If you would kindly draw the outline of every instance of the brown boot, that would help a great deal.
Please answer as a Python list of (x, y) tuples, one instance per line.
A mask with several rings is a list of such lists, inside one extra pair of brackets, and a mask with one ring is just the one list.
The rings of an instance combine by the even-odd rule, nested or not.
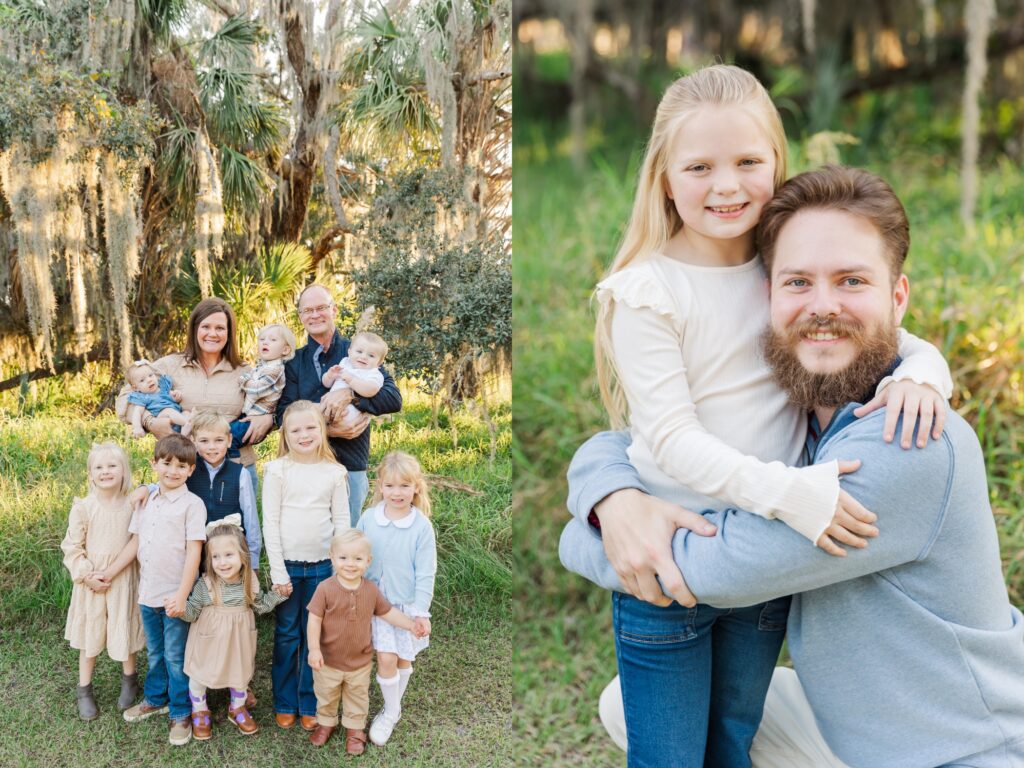
[(346, 753), (353, 755), (360, 755), (364, 753), (367, 739), (364, 729), (352, 729), (350, 728), (346, 730)]
[(325, 726), (318, 723), (316, 727), (309, 737), (310, 743), (318, 747), (324, 746), (330, 738), (336, 728), (335, 726)]
[(138, 682), (138, 673), (122, 674), (121, 689), (117, 705), (119, 710), (124, 711), (131, 707), (134, 703), (139, 691)]

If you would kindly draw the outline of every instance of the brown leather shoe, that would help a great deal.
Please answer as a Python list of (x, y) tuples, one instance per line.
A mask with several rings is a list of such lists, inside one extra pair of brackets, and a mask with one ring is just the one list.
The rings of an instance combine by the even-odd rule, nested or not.
[(318, 724), (315, 716), (302, 715), (300, 718), (301, 727), (308, 732), (314, 731)]
[(202, 741), (211, 739), (212, 733), (212, 713), (208, 710), (202, 710), (200, 711), (194, 711), (191, 716), (192, 730), (192, 735), (194, 739)]
[(346, 729), (346, 753), (353, 755), (360, 755), (364, 753), (367, 739), (365, 731), (361, 729)]
[(228, 707), (228, 718), (238, 729), (243, 735), (251, 735), (256, 733), (259, 729), (257, 725), (244, 705), (236, 709)]
[(283, 729), (290, 729), (295, 725), (297, 718), (296, 714), (280, 713), (275, 713), (275, 719), (278, 726)]
[(318, 747), (323, 747), (337, 728), (334, 726), (326, 726), (318, 724), (311, 734), (309, 738), (310, 743)]

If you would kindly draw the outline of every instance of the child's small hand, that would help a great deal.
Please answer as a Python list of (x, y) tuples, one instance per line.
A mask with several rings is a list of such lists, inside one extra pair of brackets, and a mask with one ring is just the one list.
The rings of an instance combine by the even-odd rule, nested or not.
[(418, 617), (413, 620), (413, 634), (418, 638), (428, 637), (431, 633), (431, 624), (428, 618), (424, 617)]
[(354, 379), (355, 378), (351, 372), (347, 371), (342, 371), (340, 374), (340, 378), (348, 384), (352, 385), (351, 384)]
[(100, 593), (107, 591), (110, 587), (110, 581), (104, 577), (103, 571), (94, 571), (86, 576), (82, 582), (90, 589), (95, 592)]
[(177, 618), (184, 614), (184, 605), (180, 604), (179, 598), (175, 594), (175, 596), (164, 599), (164, 607), (166, 612), (169, 617)]
[(174, 401), (180, 403), (183, 398), (181, 391), (172, 389), (169, 394)]
[(900, 444), (902, 448), (909, 449), (912, 443), (914, 428), (920, 418), (920, 425), (917, 432), (917, 448), (925, 448), (930, 433), (932, 438), (938, 440), (942, 434), (946, 417), (946, 400), (934, 389), (928, 385), (915, 383), (909, 379), (890, 383), (869, 401), (854, 411), (854, 415), (860, 418), (885, 405), (886, 413), (883, 429), (883, 436), (886, 442), (892, 442), (897, 422), (902, 413), (903, 419)]
[(146, 503), (149, 497), (149, 490), (147, 486), (140, 486), (133, 491), (129, 496), (129, 503), (134, 512), (140, 510)]
[[(878, 529), (872, 524), (878, 517), (865, 508), (845, 490), (840, 491), (835, 513), (830, 524), (816, 541), (816, 545), (832, 555), (841, 557), (846, 555), (845, 550), (841, 549), (833, 540), (858, 548), (865, 548), (869, 542), (865, 539), (878, 536)], [(838, 461), (839, 474), (855, 471), (860, 465), (860, 461)]]
[(293, 589), (291, 582), (287, 584), (273, 584), (272, 589), (280, 595), (286, 598), (291, 596)]
[(321, 669), (324, 663), (324, 659), (321, 650), (310, 650), (308, 653), (308, 663), (311, 669), (319, 671)]

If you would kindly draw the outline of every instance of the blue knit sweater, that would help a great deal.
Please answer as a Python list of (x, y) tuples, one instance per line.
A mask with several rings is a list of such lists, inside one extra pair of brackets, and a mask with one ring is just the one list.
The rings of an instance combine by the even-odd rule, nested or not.
[[(882, 441), (883, 410), (855, 420), (852, 403), (837, 412), (825, 433), (809, 448), (814, 461), (862, 459), (861, 469), (842, 478), (841, 485), (878, 517), (879, 537), (862, 550), (849, 550), (845, 558), (829, 556), (782, 523), (732, 509), (705, 514), (720, 530), (710, 539), (679, 530), (673, 541), (673, 554), (697, 600), (718, 607), (745, 606), (795, 592), (788, 627), (789, 651), (824, 738), (838, 757), (854, 768), (917, 768), (950, 764), (984, 767), (1024, 765), (1024, 616), (1007, 598), (981, 449), (972, 428), (954, 412), (948, 418), (943, 437), (922, 449), (905, 450)], [(625, 457), (629, 435), (605, 432), (580, 449), (570, 470), (570, 507), (575, 516), (563, 534), (559, 551), (566, 567), (607, 588), (622, 590), (595, 529), (584, 521), (595, 504), (617, 488), (643, 487)]]

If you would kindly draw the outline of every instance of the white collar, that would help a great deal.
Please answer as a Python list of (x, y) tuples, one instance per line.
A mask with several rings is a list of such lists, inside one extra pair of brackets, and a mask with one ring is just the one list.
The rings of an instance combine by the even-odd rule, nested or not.
[(385, 513), (385, 503), (381, 502), (375, 507), (374, 512), (375, 520), (382, 528), (393, 524), (396, 528), (403, 529), (411, 527), (415, 521), (417, 515), (420, 511), (414, 506), (412, 506), (409, 513), (405, 516), (399, 519), (395, 520), (388, 518)]

